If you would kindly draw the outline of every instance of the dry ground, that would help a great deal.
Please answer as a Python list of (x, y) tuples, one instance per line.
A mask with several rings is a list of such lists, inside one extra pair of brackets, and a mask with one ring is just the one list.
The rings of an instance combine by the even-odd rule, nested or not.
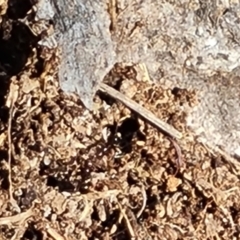
[(185, 125), (185, 115), (183, 106), (197, 104), (197, 93), (182, 89), (167, 89), (153, 84), (143, 77), (139, 68), (117, 65), (104, 81), (133, 99), (153, 112), (162, 120), (169, 123), (184, 134), (183, 140), (179, 141), (170, 138), (141, 119), (120, 103), (100, 92), (96, 95), (94, 111), (90, 112), (82, 106), (77, 96), (68, 96), (59, 89), (57, 78), (58, 54), (56, 50), (46, 51), (36, 45), (41, 36), (35, 36), (26, 25), (17, 20), (24, 17), (32, 4), (20, 5), (18, 1), (9, 1), (8, 9), (2, 2), (2, 18), (0, 34), (0, 79), (1, 83), (0, 100), (0, 239), (27, 239), (32, 240), (53, 239), (57, 240), (88, 239), (240, 239), (240, 200), (239, 165), (231, 163), (227, 158), (211, 151), (201, 144), (196, 142)]

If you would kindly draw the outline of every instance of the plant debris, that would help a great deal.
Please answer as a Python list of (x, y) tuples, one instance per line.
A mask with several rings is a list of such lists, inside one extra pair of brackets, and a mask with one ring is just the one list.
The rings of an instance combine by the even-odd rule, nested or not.
[(118, 91), (153, 113), (159, 119), (172, 126), (183, 135), (181, 139), (175, 139), (158, 130), (121, 102), (99, 90), (94, 99), (94, 106), (92, 112), (85, 108), (77, 95), (64, 93), (59, 86), (58, 77), (58, 67), (61, 59), (59, 50), (40, 47), (37, 43), (42, 37), (42, 24), (34, 21), (32, 0), (18, 8), (19, 1), (9, 0), (8, 3), (0, 1), (1, 6), (0, 51), (0, 78), (2, 85), (0, 93), (0, 154), (0, 239), (42, 240), (46, 239), (59, 240), (92, 239), (164, 239), (168, 240), (187, 239), (239, 239), (240, 203), (239, 163), (222, 150), (218, 150), (198, 141), (186, 124), (187, 118), (186, 108), (193, 108), (199, 105), (196, 90), (160, 85), (152, 82), (144, 64), (131, 65), (117, 63), (104, 78), (103, 83)]

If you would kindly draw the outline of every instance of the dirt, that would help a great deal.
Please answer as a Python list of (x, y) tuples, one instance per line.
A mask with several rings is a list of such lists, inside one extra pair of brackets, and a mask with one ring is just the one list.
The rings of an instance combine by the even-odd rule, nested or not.
[(209, 149), (196, 141), (191, 132), (186, 126), (186, 116), (183, 106), (194, 107), (199, 103), (196, 92), (187, 89), (165, 88), (144, 78), (137, 66), (116, 65), (112, 71), (105, 77), (104, 81), (153, 112), (157, 117), (173, 126), (185, 135), (180, 142), (170, 138), (141, 119), (120, 103), (99, 91), (95, 98), (94, 111), (90, 112), (84, 108), (77, 95), (67, 95), (60, 90), (57, 76), (59, 61), (59, 53), (57, 49), (50, 50), (39, 47), (37, 43), (42, 37), (33, 32), (22, 19), (26, 17), (33, 27), (32, 2), (9, 0), (8, 4), (0, 1), (1, 18), (0, 39), (0, 79), (1, 83), (0, 102), (0, 239), (38, 240), (47, 239), (59, 240), (86, 239), (167, 239), (171, 240), (190, 239), (239, 239), (240, 205), (239, 163), (229, 161), (227, 154), (222, 155)]

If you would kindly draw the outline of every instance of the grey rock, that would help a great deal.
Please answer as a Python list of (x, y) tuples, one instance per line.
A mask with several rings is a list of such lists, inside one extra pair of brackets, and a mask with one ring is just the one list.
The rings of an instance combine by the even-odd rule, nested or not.
[(220, 146), (230, 153), (240, 155), (240, 80), (239, 76), (240, 62), (240, 4), (238, 0), (225, 1), (207, 0), (203, 1), (191, 0), (172, 1), (140, 0), (117, 0), (117, 19), (114, 32), (110, 34), (109, 29), (110, 17), (106, 9), (109, 1), (79, 0), (59, 0), (57, 6), (52, 4), (55, 13), (56, 29), (60, 32), (58, 41), (63, 49), (63, 58), (59, 73), (60, 83), (64, 91), (76, 91), (86, 106), (90, 109), (92, 100), (98, 84), (116, 62), (135, 63), (143, 62), (147, 65), (151, 78), (157, 83), (171, 87), (175, 86), (197, 90), (199, 94), (200, 104), (193, 109), (188, 109), (188, 125), (202, 141), (206, 141), (216, 146)]

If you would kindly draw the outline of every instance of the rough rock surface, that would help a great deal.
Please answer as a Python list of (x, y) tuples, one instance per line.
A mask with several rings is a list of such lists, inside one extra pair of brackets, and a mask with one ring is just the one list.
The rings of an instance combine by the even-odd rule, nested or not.
[[(169, 1), (137, 0), (133, 1), (125, 0), (111, 1), (112, 5), (107, 1), (102, 4), (90, 4), (88, 0), (75, 1), (71, 6), (67, 0), (59, 2), (58, 6), (61, 12), (67, 13), (70, 8), (73, 13), (64, 16), (56, 16), (56, 29), (62, 31), (61, 44), (63, 48), (63, 58), (59, 74), (60, 82), (64, 90), (77, 91), (86, 106), (91, 107), (92, 99), (97, 88), (97, 84), (116, 62), (133, 63), (143, 62), (147, 65), (151, 78), (157, 82), (166, 86), (194, 89), (198, 90), (200, 103), (196, 108), (189, 110), (188, 124), (202, 140), (225, 148), (229, 153), (240, 154), (240, 122), (238, 117), (240, 113), (240, 106), (239, 93), (240, 89), (238, 69), (240, 61), (239, 26), (240, 5), (238, 1), (199, 1), (195, 0)], [(84, 44), (86, 33), (95, 32), (96, 36), (89, 38), (84, 49), (75, 46)], [(110, 18), (112, 26), (111, 37), (108, 26)], [(89, 17), (93, 11), (97, 14), (93, 18)], [(93, 71), (92, 65), (99, 66)], [(58, 15), (56, 7), (53, 6), (56, 15)], [(84, 24), (80, 22), (84, 15)]]

